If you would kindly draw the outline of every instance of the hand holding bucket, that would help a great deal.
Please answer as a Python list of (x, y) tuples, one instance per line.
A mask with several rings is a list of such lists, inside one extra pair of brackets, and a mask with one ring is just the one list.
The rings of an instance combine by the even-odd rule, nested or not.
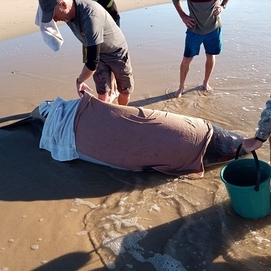
[(270, 211), (270, 184), (271, 172), (269, 164), (259, 160), (254, 150), (252, 153), (254, 158), (246, 158), (238, 159), (239, 153), (242, 146), (241, 144), (236, 151), (235, 161), (234, 160), (223, 166), (220, 172), (220, 178), (225, 183), (234, 211), (245, 218), (256, 219), (266, 216)]

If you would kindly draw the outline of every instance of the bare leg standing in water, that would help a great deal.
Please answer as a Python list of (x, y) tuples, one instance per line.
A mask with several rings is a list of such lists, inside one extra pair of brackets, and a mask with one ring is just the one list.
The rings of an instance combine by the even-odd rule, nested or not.
[(202, 86), (202, 90), (211, 93), (212, 89), (209, 84), (210, 77), (215, 65), (215, 55), (220, 54), (222, 45), (221, 32), (221, 24), (222, 26), (220, 15), (225, 8), (229, 0), (204, 1), (187, 0), (187, 3), (189, 11), (189, 15), (184, 11), (180, 0), (172, 0), (173, 3), (180, 17), (187, 28), (185, 42), (185, 46), (183, 58), (180, 67), (180, 82), (179, 89), (174, 94), (175, 98), (181, 97), (184, 92), (184, 86), (191, 62), (194, 56), (199, 55), (201, 43), (204, 45), (206, 55), (205, 74)]
[(180, 69), (180, 85), (178, 90), (174, 93), (174, 97), (176, 97), (177, 98), (182, 96), (184, 89), (184, 85), (187, 75), (189, 71), (190, 64), (193, 59), (191, 56), (191, 58), (183, 57), (182, 64), (181, 62)]
[(210, 87), (209, 82), (210, 77), (215, 65), (215, 55), (212, 55), (206, 54), (205, 72), (205, 77), (203, 83), (203, 90), (207, 92), (211, 92), (213, 89)]

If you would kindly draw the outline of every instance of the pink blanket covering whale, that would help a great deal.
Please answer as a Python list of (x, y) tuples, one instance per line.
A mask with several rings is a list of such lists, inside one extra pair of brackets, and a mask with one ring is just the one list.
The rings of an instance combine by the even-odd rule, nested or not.
[(126, 106), (105, 103), (85, 93), (78, 107), (74, 123), (75, 138), (77, 151), (89, 157), (113, 166), (131, 170), (146, 170), (151, 169), (172, 175), (187, 175), (191, 174), (195, 177), (200, 177), (204, 174), (203, 157), (207, 147), (213, 133), (213, 126), (207, 121), (199, 118), (189, 117), (177, 114), (138, 107)]

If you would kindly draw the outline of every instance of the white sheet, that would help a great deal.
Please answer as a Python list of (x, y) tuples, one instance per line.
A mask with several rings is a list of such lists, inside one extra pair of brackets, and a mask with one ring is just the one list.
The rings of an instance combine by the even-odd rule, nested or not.
[(74, 128), (74, 119), (77, 111), (78, 105), (81, 99), (72, 100), (68, 101), (64, 101), (62, 98), (58, 97), (55, 101), (51, 102), (43, 102), (39, 107), (39, 111), (42, 116), (46, 117), (39, 146), (41, 149), (45, 149), (51, 152), (51, 155), (53, 159), (61, 161), (67, 161), (80, 158), (76, 150)]

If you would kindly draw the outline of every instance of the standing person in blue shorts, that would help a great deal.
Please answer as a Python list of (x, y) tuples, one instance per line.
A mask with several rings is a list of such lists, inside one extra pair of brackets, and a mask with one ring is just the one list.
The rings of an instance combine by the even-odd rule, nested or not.
[(82, 44), (87, 47), (87, 60), (83, 67), (81, 72), (76, 80), (76, 87), (78, 95), (82, 97), (82, 91), (92, 90), (86, 85), (85, 81), (93, 76), (99, 100), (110, 102), (111, 78), (112, 71), (116, 79), (118, 92), (119, 92), (118, 100), (118, 104), (123, 105), (127, 105), (130, 99), (130, 95), (134, 89), (134, 82), (127, 42), (121, 30), (107, 11), (98, 3), (92, 0), (38, 0), (42, 11), (42, 22), (45, 23), (49, 22), (53, 19), (55, 22), (60, 21), (64, 21)]
[(183, 22), (187, 26), (184, 54), (180, 67), (180, 82), (179, 89), (174, 93), (174, 97), (178, 98), (183, 94), (185, 81), (189, 70), (190, 64), (194, 56), (199, 55), (201, 43), (204, 45), (206, 55), (205, 74), (202, 86), (202, 89), (207, 92), (213, 91), (209, 84), (210, 77), (215, 65), (215, 55), (220, 54), (222, 45), (221, 34), (221, 21), (220, 14), (226, 7), (229, 0), (223, 0), (222, 2), (219, 0), (187, 0), (189, 15), (186, 14), (182, 7), (181, 0), (172, 0), (175, 7)]

